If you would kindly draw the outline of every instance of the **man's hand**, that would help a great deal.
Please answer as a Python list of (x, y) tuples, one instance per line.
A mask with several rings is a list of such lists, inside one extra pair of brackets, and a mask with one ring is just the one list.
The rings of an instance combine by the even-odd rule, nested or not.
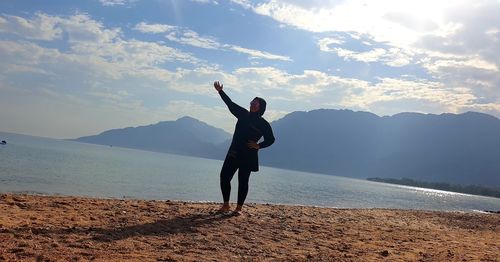
[(219, 81), (215, 81), (214, 83), (214, 87), (217, 91), (221, 91), (223, 89), (223, 85), (222, 84), (221, 85)]
[(248, 148), (255, 149), (257, 150), (260, 149), (259, 143), (258, 145), (255, 141), (251, 141), (250, 139), (247, 144)]

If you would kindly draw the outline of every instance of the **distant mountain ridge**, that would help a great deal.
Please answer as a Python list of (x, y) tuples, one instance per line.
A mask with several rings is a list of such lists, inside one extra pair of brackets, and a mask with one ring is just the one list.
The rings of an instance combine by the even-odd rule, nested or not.
[(109, 130), (97, 135), (81, 137), (73, 140), (76, 141), (95, 144), (109, 145), (153, 151), (211, 158), (221, 158), (223, 153), (219, 145), (230, 138), (230, 134), (221, 129), (213, 127), (205, 123), (191, 117), (186, 116), (173, 121), (164, 121), (152, 125)]
[(294, 112), (272, 123), (273, 129), (277, 137), (276, 144), (261, 153), (264, 164), (277, 167), (359, 178), (373, 177), (400, 178), (405, 177), (423, 181), (448, 182), (455, 184), (465, 184), (500, 185), (500, 120), (490, 115), (472, 112), (461, 114), (443, 114), (439, 115), (412, 113), (402, 113), (391, 116), (380, 117), (372, 113), (341, 110), (320, 109), (307, 112)]
[[(454, 184), (474, 184), (500, 187), (500, 120), (490, 115), (472, 112), (460, 114), (437, 114), (404, 113), (381, 117), (368, 112), (356, 112), (348, 110), (319, 109), (307, 112), (293, 112), (271, 123), (276, 139), (275, 145), (260, 151), (260, 164), (281, 168), (359, 178), (375, 177), (390, 178), (409, 178), (420, 181), (439, 182), (446, 182)], [(75, 140), (82, 142), (135, 148), (163, 152), (218, 159), (223, 159), (230, 142), (230, 134), (190, 117), (185, 117), (174, 121), (168, 121), (148, 126), (110, 130), (95, 136), (83, 137)]]

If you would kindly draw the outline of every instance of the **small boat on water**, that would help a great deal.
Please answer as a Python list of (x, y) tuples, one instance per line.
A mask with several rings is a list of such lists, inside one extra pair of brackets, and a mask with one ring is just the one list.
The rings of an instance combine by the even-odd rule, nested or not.
[(0, 143), (0, 144), (5, 145), (8, 143), (4, 140), (3, 139)]

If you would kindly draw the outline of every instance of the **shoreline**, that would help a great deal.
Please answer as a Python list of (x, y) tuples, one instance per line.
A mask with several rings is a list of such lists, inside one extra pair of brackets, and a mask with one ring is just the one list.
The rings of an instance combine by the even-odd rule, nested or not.
[(51, 261), (55, 260), (142, 261), (209, 261), (232, 260), (324, 261), (411, 260), (436, 261), (475, 260), (496, 261), (500, 253), (500, 214), (390, 209), (342, 209), (321, 207), (254, 204), (245, 205), (242, 217), (215, 213), (220, 204), (164, 200), (114, 199), (66, 196), (45, 196), (14, 194), (0, 194), (0, 260), (32, 260)]
[[(151, 201), (162, 201), (173, 202), (198, 204), (221, 204), (221, 202), (208, 200), (193, 200), (171, 199), (158, 199), (138, 198), (129, 196), (115, 197), (80, 195), (68, 195), (60, 193), (50, 193), (30, 191), (15, 191), (13, 192), (0, 192), (0, 195), (38, 196), (47, 197), (70, 197), (88, 199), (118, 200), (128, 200)], [(448, 212), (480, 213), (500, 213), (500, 210), (485, 210), (471, 209), (467, 210), (459, 209), (452, 210), (434, 209), (414, 209), (410, 208), (384, 207), (342, 207), (301, 204), (262, 202), (248, 202), (244, 205), (252, 204), (250, 205), (267, 205), (276, 206), (299, 207), (324, 208), (328, 209), (349, 210), (388, 210), (411, 211)], [(497, 199), (497, 198), (485, 196), (473, 195), (474, 196)], [(458, 193), (456, 194), (469, 195), (464, 193)], [(405, 185), (396, 185), (400, 187)]]
[(488, 187), (476, 185), (464, 185), (454, 184), (442, 182), (432, 182), (420, 181), (407, 178), (397, 179), (391, 178), (387, 178), (373, 177), (371, 178), (366, 178), (367, 181), (404, 186), (414, 188), (420, 188), (424, 189), (440, 191), (445, 192), (450, 192), (460, 194), (475, 196), (479, 196), (495, 198), (500, 199), (500, 188)]

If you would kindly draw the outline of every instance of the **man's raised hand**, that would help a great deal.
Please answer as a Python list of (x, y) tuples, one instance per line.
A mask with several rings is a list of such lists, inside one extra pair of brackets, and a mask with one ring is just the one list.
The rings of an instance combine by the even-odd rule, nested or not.
[(215, 81), (214, 83), (214, 87), (217, 91), (221, 91), (223, 89), (223, 85), (222, 84), (221, 85), (219, 81)]

